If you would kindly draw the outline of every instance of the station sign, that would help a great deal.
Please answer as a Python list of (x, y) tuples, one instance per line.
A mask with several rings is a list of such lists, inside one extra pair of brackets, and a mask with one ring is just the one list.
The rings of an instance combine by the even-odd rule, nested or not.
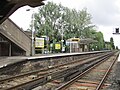
[(44, 48), (44, 38), (36, 38), (35, 45), (36, 48)]
[(59, 44), (55, 44), (55, 49), (61, 49), (61, 45)]

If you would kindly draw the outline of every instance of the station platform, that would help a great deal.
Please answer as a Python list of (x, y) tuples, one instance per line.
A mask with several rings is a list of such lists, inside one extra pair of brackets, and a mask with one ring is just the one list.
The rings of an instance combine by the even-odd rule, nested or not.
[(12, 64), (23, 61), (27, 60), (29, 57), (19, 56), (14, 57), (16, 56), (12, 57), (0, 57), (0, 68), (4, 67), (8, 65)]
[(79, 55), (90, 54), (99, 53), (104, 52), (108, 52), (106, 51), (96, 51), (92, 52), (86, 52), (72, 53), (61, 53), (47, 54), (42, 54), (31, 56), (19, 56), (5, 57), (0, 57), (0, 68), (6, 67), (6, 66), (14, 64), (18, 62), (20, 62), (28, 60), (33, 60), (37, 59), (50, 58), (59, 57), (64, 56), (62, 57), (67, 56), (71, 56), (81, 54)]
[(0, 57), (0, 68), (6, 67), (6, 66), (14, 64), (20, 62), (32, 59), (36, 59), (41, 58), (50, 57), (54, 55), (56, 55), (56, 56), (61, 54), (38, 54), (40, 55), (30, 56), (17, 56), (5, 57), (7, 56), (3, 57)]
[(20, 62), (32, 59), (39, 59), (49, 57), (47, 58), (52, 57), (64, 55), (70, 55), (66, 53), (67, 54), (62, 54), (58, 53), (60, 54), (43, 54), (31, 56), (19, 56), (5, 57), (0, 57), (0, 68), (6, 67), (6, 66)]
[(115, 74), (115, 78), (120, 84), (120, 55), (119, 53), (118, 61), (116, 67)]

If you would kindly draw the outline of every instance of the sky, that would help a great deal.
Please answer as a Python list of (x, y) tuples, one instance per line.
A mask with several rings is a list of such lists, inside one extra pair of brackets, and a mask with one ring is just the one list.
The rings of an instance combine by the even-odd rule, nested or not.
[[(47, 3), (47, 1), (51, 1), (58, 4), (61, 3), (62, 5), (71, 9), (82, 10), (83, 8), (87, 8), (88, 13), (91, 14), (92, 18), (92, 23), (97, 26), (97, 30), (102, 32), (104, 36), (105, 41), (109, 41), (111, 36), (112, 37), (113, 37), (115, 45), (116, 47), (117, 45), (120, 49), (120, 40), (119, 42), (120, 35), (115, 35), (111, 34), (115, 31), (115, 28), (120, 28), (120, 0), (46, 0), (45, 3)], [(19, 9), (9, 17), (21, 28), (23, 28), (23, 30), (27, 30), (29, 27), (29, 25), (31, 21), (31, 16), (33, 12), (37, 12), (38, 7), (34, 8), (35, 9), (28, 7), (30, 6), (25, 6)], [(31, 9), (31, 11), (26, 11), (26, 9)]]

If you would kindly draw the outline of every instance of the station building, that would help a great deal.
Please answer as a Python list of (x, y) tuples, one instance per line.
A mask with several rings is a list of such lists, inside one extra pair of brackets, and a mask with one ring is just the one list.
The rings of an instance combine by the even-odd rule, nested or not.
[(79, 38), (71, 38), (67, 40), (66, 43), (70, 48), (70, 52), (85, 52), (90, 51), (89, 46), (90, 44), (94, 43), (98, 42), (97, 41), (90, 38), (81, 39)]

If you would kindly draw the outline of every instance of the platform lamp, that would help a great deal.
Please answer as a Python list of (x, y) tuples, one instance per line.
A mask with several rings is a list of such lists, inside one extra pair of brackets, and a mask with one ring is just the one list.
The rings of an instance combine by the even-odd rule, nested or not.
[(31, 56), (35, 55), (35, 38), (36, 34), (35, 36), (34, 23), (34, 10), (32, 9), (26, 9), (26, 11), (32, 11), (32, 19), (31, 32), (32, 36), (31, 49)]

